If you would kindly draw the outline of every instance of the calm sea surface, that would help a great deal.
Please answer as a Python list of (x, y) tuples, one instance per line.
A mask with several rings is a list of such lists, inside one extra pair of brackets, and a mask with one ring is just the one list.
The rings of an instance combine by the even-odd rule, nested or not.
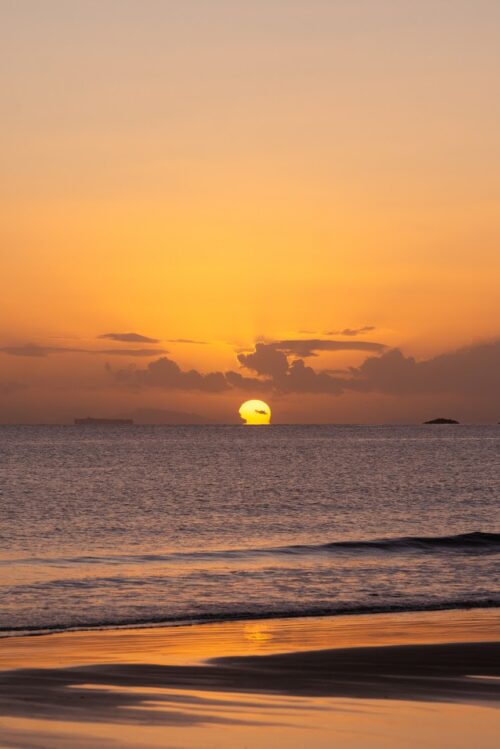
[(500, 605), (500, 427), (444, 426), (392, 427), (315, 426), (227, 427), (0, 427), (0, 629), (2, 633), (123, 624), (253, 617)]

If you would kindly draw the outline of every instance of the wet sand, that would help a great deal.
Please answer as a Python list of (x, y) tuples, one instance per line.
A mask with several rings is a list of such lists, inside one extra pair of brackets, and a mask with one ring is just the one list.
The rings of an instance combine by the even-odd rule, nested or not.
[(316, 746), (330, 746), (334, 736), (337, 745), (349, 747), (495, 746), (500, 724), (500, 612), (493, 610), (229, 623), (186, 627), (70, 633), (0, 640), (0, 747), (24, 748), (84, 746), (93, 747), (304, 746), (313, 739)]

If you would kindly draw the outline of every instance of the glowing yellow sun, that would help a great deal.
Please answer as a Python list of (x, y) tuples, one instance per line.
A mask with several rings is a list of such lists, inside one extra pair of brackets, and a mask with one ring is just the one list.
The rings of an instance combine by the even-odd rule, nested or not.
[(239, 415), (247, 425), (264, 425), (270, 424), (271, 410), (268, 404), (260, 400), (248, 400), (241, 405), (239, 411)]

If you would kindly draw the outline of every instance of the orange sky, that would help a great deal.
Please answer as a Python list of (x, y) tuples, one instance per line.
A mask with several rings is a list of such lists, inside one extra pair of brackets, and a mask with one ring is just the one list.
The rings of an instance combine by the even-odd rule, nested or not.
[[(211, 2), (108, 1), (77, 3), (28, 1), (4, 4), (0, 12), (0, 150), (1, 168), (0, 422), (69, 420), (78, 415), (116, 415), (146, 408), (194, 412), (216, 420), (237, 421), (237, 406), (247, 397), (263, 397), (271, 403), (274, 421), (417, 421), (437, 415), (493, 422), (500, 420), (500, 396), (490, 371), (500, 364), (498, 279), (500, 268), (498, 95), (500, 6), (491, 0), (414, 2), (399, 0)], [(155, 379), (147, 368), (162, 356), (198, 373), (232, 372), (256, 379), (251, 392), (228, 380), (216, 393), (187, 380)], [(250, 350), (262, 339), (291, 365), (297, 357), (314, 370), (307, 383), (242, 366), (236, 354)], [(306, 358), (284, 351), (280, 342), (301, 339), (381, 343), (378, 351), (312, 351)], [(367, 356), (384, 357), (395, 347), (417, 362), (400, 372), (396, 359), (382, 358), (376, 373), (360, 368)], [(97, 337), (108, 332), (132, 332), (161, 341), (156, 344), (125, 343)], [(323, 370), (347, 385), (316, 380)], [(203, 340), (203, 344), (173, 343), (171, 339)], [(129, 354), (140, 347), (154, 350), (139, 357)], [(374, 329), (349, 336), (349, 331), (369, 326)], [(464, 356), (451, 353), (472, 346)]]

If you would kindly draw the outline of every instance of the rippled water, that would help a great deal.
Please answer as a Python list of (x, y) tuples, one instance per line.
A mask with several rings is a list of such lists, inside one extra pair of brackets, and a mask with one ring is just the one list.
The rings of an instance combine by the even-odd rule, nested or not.
[(500, 427), (438, 426), (404, 427), (297, 426), (245, 427), (0, 427), (0, 630), (9, 631), (219, 618), (500, 605), (498, 574), (500, 555)]

